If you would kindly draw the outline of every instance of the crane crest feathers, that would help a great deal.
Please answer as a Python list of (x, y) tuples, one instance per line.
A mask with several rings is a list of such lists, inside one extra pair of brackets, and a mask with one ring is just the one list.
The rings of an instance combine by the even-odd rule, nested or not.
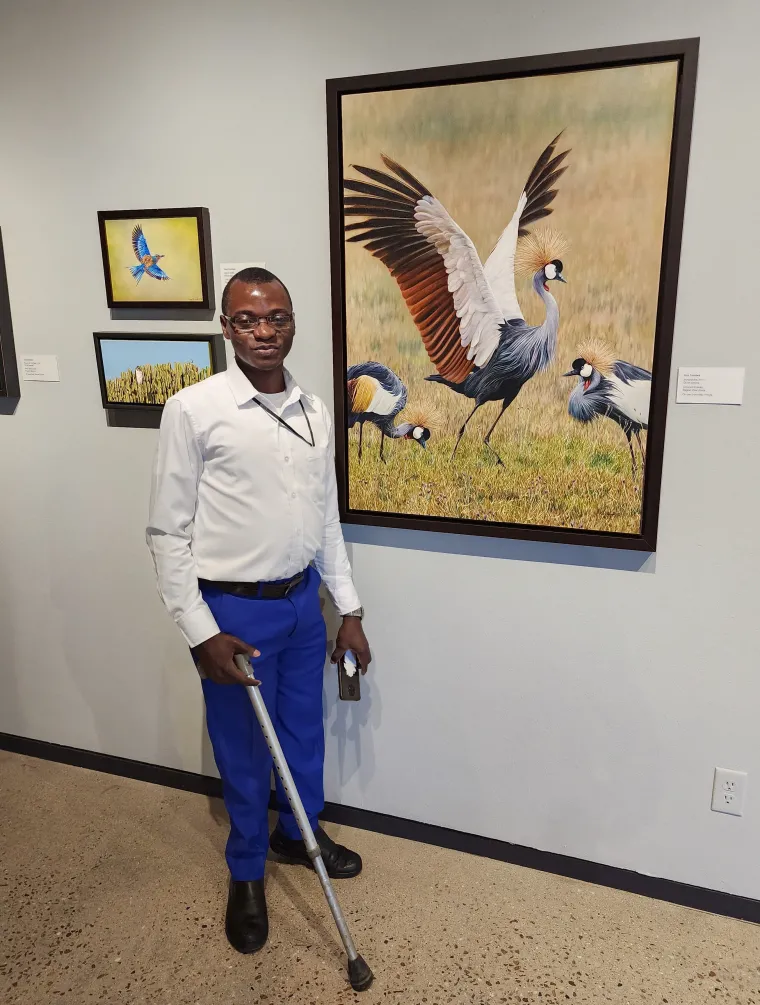
[(610, 344), (600, 338), (592, 338), (585, 341), (578, 346), (577, 353), (578, 357), (583, 359), (603, 375), (609, 375), (617, 358)]
[(406, 409), (403, 414), (404, 420), (408, 422), (414, 427), (418, 426), (429, 429), (431, 433), (439, 432), (443, 427), (444, 423), (442, 414), (439, 408), (431, 401), (427, 402), (413, 404)]
[(569, 241), (558, 231), (547, 228), (543, 228), (526, 235), (519, 240), (515, 256), (515, 273), (521, 275), (533, 275), (554, 260), (562, 260), (566, 255), (569, 249)]

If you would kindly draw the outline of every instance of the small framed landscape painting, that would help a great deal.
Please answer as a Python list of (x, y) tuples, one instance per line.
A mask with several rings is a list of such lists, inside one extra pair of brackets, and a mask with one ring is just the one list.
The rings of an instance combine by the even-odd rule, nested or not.
[(670, 365), (699, 40), (674, 41), (340, 79), (327, 82), (336, 434), (341, 515), (344, 522), (654, 551), (656, 542)]
[(98, 211), (101, 247), (108, 306), (112, 308), (140, 307), (214, 310), (213, 274), (208, 210), (204, 208)]
[(178, 391), (226, 368), (226, 360), (222, 335), (200, 335), (128, 334), (95, 333), (94, 338), (101, 393), (104, 409), (146, 410), (159, 413), (168, 398)]

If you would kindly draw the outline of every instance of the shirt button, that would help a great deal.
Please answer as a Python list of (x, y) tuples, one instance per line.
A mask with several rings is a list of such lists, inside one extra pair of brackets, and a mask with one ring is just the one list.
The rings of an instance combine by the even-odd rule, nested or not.
[(284, 461), (286, 462), (284, 463), (288, 463), (290, 459), (289, 456), (285, 456)]
[(294, 492), (292, 494), (292, 499), (296, 500), (295, 499), (297, 498), (297, 494), (298, 493)]

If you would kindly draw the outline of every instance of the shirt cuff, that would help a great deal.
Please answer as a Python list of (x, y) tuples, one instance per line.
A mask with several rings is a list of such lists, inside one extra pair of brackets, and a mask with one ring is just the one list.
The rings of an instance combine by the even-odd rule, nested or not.
[(213, 615), (207, 605), (203, 603), (203, 606), (177, 618), (177, 624), (190, 648), (194, 648), (213, 636), (219, 634), (220, 630)]
[(362, 606), (359, 596), (352, 584), (350, 586), (341, 588), (337, 595), (333, 598), (336, 609), (342, 617), (358, 609)]

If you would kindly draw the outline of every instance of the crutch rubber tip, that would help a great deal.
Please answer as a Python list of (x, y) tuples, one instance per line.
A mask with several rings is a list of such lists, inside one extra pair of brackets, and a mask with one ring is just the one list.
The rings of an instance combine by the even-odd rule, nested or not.
[(373, 973), (360, 954), (354, 959), (349, 961), (348, 966), (349, 981), (353, 989), (358, 992), (363, 991), (369, 988), (373, 981)]

